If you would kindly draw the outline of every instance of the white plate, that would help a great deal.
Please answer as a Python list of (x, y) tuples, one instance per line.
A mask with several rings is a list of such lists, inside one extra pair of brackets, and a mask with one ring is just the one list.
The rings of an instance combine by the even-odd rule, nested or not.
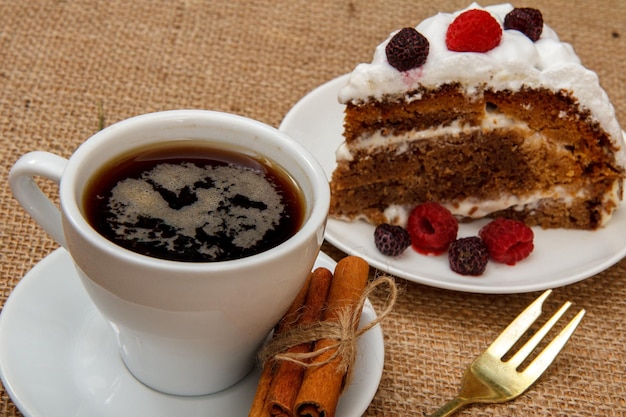
[[(184, 397), (162, 394), (144, 386), (131, 376), (119, 358), (112, 330), (94, 307), (80, 283), (69, 256), (65, 250), (59, 249), (48, 256), (33, 268), (16, 287), (7, 301), (0, 316), (0, 375), (5, 388), (21, 412), (28, 417), (98, 417), (247, 416), (261, 371), (256, 369), (237, 385), (214, 395), (195, 397)], [(379, 325), (361, 337), (353, 382), (340, 398), (337, 415), (345, 417), (358, 417), (364, 413), (375, 393), (381, 378), (384, 360), (383, 334)], [(363, 311), (362, 320), (367, 323), (377, 317), (369, 301)], [(316, 265), (334, 269), (335, 261), (321, 253)]]
[[(626, 210), (622, 205), (605, 228), (595, 231), (566, 230), (562, 229), (546, 230), (537, 227), (533, 229), (535, 234), (535, 249), (529, 258), (512, 267), (491, 262), (481, 277), (468, 277), (456, 274), (450, 270), (446, 256), (423, 256), (409, 249), (401, 257), (392, 258), (381, 255), (375, 247), (373, 237), (374, 227), (362, 221), (348, 222), (330, 219), (328, 223), (325, 236), (328, 241), (346, 253), (363, 257), (374, 267), (405, 279), (436, 287), (468, 292), (485, 293), (518, 293), (544, 290), (570, 284), (594, 275), (617, 262), (626, 255)], [(329, 179), (335, 167), (335, 151), (343, 141), (342, 132), (344, 106), (337, 102), (337, 93), (346, 82), (347, 76), (343, 75), (319, 87), (300, 100), (288, 113), (279, 128), (309, 149), (322, 165)], [(481, 226), (485, 224), (485, 220), (460, 225), (459, 237), (476, 235)]]

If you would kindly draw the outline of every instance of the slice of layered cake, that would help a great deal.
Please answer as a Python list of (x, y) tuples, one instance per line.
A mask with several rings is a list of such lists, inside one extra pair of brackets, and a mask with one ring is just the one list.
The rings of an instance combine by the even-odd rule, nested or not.
[(440, 13), (411, 28), (399, 30), (378, 46), (371, 63), (357, 65), (338, 98), (346, 105), (344, 127), (345, 141), (337, 152), (337, 165), (331, 180), (331, 216), (347, 220), (364, 219), (375, 224), (386, 222), (402, 225), (411, 209), (423, 201), (439, 202), (460, 218), (507, 217), (548, 228), (595, 229), (606, 224), (622, 199), (626, 160), (624, 138), (613, 108), (595, 73), (584, 67), (569, 44), (561, 42), (555, 32), (544, 24), (540, 11), (506, 4), (483, 8), (473, 3), (468, 9), (452, 13)]

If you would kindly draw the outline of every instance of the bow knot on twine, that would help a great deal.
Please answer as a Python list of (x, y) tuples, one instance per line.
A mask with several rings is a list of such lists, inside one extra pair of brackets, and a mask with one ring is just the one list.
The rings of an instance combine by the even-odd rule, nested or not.
[[(307, 368), (321, 366), (337, 361), (337, 371), (346, 373), (346, 387), (350, 379), (357, 354), (357, 344), (358, 338), (379, 324), (391, 311), (397, 299), (397, 288), (393, 279), (387, 276), (383, 276), (371, 282), (366, 288), (356, 304), (349, 308), (342, 308), (337, 314), (337, 319), (319, 321), (311, 325), (303, 326), (297, 326), (271, 340), (262, 350), (259, 356), (262, 362), (269, 360), (293, 362)], [(387, 299), (381, 312), (375, 319), (359, 328), (361, 312), (370, 294), (379, 287), (385, 285), (389, 288)], [(319, 347), (313, 346), (313, 351), (302, 353), (287, 352), (290, 348), (303, 344), (309, 344), (313, 345), (320, 340), (330, 341)]]

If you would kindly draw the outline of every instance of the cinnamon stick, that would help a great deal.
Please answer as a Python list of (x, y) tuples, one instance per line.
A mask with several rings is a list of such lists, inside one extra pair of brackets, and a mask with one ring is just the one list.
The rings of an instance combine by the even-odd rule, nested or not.
[[(293, 417), (293, 411), (297, 395), (304, 376), (305, 368), (300, 364), (288, 361), (279, 361), (267, 396), (269, 415), (281, 417)], [(333, 275), (327, 268), (317, 268), (313, 273), (303, 310), (296, 325), (306, 327), (318, 322), (322, 319), (330, 285)], [(287, 354), (297, 354), (310, 352), (312, 348), (312, 343), (302, 343), (287, 349)]]
[[(267, 409), (266, 401), (271, 385), (275, 371), (274, 366), (274, 361), (268, 360), (264, 365), (251, 408), (249, 413), (249, 417), (265, 417)], [(304, 305), (313, 274), (310, 273), (299, 292), (287, 311), (275, 327), (274, 332), (275, 336), (288, 331), (297, 321), (299, 315)]]
[[(329, 349), (313, 359), (313, 363), (320, 363), (324, 365), (307, 367), (304, 378), (296, 399), (295, 411), (297, 417), (330, 417), (334, 416), (339, 398), (343, 389), (346, 370), (341, 368), (342, 356), (333, 357), (337, 350), (330, 347), (337, 345), (337, 341), (330, 339), (320, 339), (315, 344), (314, 351)], [(324, 318), (325, 321), (339, 321), (346, 310), (350, 310), (350, 316), (360, 299), (367, 283), (369, 270), (368, 264), (360, 257), (349, 256), (338, 262), (329, 292)]]

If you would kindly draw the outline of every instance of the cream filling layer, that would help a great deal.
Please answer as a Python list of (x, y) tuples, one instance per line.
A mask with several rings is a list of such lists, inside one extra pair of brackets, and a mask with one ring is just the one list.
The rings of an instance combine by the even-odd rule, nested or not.
[[(533, 193), (525, 196), (505, 195), (493, 200), (479, 200), (470, 198), (454, 203), (442, 203), (455, 217), (476, 219), (483, 218), (493, 213), (511, 208), (518, 211), (539, 209), (542, 200), (560, 201), (566, 205), (571, 205), (576, 199), (585, 199), (588, 193), (586, 189), (580, 189), (574, 194), (559, 185), (549, 191)], [(392, 204), (385, 209), (383, 213), (389, 223), (406, 226), (409, 214), (414, 207)], [(620, 201), (620, 194), (624, 184), (616, 181), (610, 191), (605, 195), (604, 204), (613, 202), (616, 208)], [(613, 211), (612, 207), (601, 212), (600, 226), (604, 226), (610, 219)]]
[[(430, 139), (442, 136), (457, 136), (461, 134), (470, 134), (477, 131), (490, 131), (495, 129), (514, 128), (530, 132), (531, 130), (526, 123), (518, 121), (500, 113), (488, 113), (480, 126), (461, 125), (458, 120), (447, 126), (439, 126), (424, 130), (411, 130), (398, 135), (385, 135), (380, 130), (370, 134), (365, 134), (349, 145), (344, 141), (337, 150), (335, 155), (337, 161), (352, 161), (354, 158), (353, 152), (364, 150), (373, 151), (378, 148), (382, 148), (392, 146), (396, 146), (396, 154), (400, 154), (407, 151), (411, 142)], [(544, 138), (537, 134), (536, 140)]]
[[(445, 207), (456, 217), (475, 219), (483, 218), (493, 213), (511, 208), (518, 211), (527, 210), (535, 210), (539, 208), (541, 201), (546, 199), (555, 200), (560, 200), (567, 205), (573, 204), (574, 199), (583, 198), (586, 194), (585, 190), (581, 190), (574, 194), (561, 187), (557, 187), (547, 192), (536, 192), (525, 196), (507, 195), (502, 195), (498, 199), (490, 200), (479, 200), (472, 198), (452, 203), (440, 203)], [(409, 215), (413, 207), (409, 207), (400, 205), (390, 205), (382, 212), (390, 223), (399, 224), (405, 226)]]
[[(508, 195), (504, 195), (497, 199), (491, 200), (480, 200), (469, 198), (465, 200), (453, 203), (441, 203), (455, 216), (460, 218), (481, 219), (493, 213), (511, 208), (518, 211), (527, 210), (533, 211), (540, 208), (541, 201), (545, 200), (560, 201), (566, 205), (570, 205), (577, 199), (584, 199), (587, 193), (583, 188), (575, 193), (570, 192), (558, 186), (546, 192), (537, 192), (524, 196)], [(408, 220), (408, 217), (413, 207), (398, 205), (393, 204), (387, 207), (383, 213), (389, 223), (405, 226)], [(606, 196), (607, 201), (619, 202), (618, 194), (619, 184), (616, 183), (611, 193)], [(600, 225), (605, 225), (611, 217), (612, 212), (603, 211)]]

